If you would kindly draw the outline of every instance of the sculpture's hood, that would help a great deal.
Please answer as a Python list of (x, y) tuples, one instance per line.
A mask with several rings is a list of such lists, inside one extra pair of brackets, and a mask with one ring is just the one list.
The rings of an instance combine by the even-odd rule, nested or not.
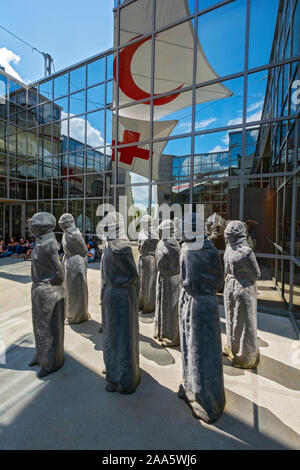
[(153, 225), (153, 221), (151, 216), (147, 214), (146, 214), (141, 218), (140, 223), (141, 229), (138, 235), (138, 239), (142, 240), (150, 238), (153, 239), (157, 239), (159, 238), (158, 234), (154, 228)]
[(229, 222), (224, 232), (224, 236), (228, 239), (230, 245), (233, 247), (243, 243), (247, 243), (247, 239), (246, 228), (244, 223), (238, 220), (234, 220)]
[(164, 219), (159, 226), (159, 231), (160, 239), (165, 240), (167, 240), (173, 237), (174, 237), (174, 224), (171, 219)]
[(65, 213), (60, 218), (58, 222), (60, 226), (64, 229), (68, 228), (75, 225), (74, 217), (71, 215), (73, 214)]
[(33, 215), (29, 222), (29, 230), (32, 234), (32, 235), (40, 237), (47, 234), (51, 232), (55, 229), (56, 225), (56, 219), (51, 213), (45, 212), (40, 212)]

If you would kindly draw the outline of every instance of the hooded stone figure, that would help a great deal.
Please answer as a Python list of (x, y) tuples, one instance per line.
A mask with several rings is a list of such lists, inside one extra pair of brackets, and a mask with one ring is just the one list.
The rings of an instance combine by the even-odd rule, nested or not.
[(158, 235), (154, 230), (152, 226), (152, 217), (149, 215), (144, 215), (140, 222), (141, 229), (138, 235), (138, 247), (139, 253), (138, 264), (138, 268), (140, 283), (139, 308), (144, 313), (151, 313), (155, 311), (156, 285), (157, 271), (155, 259), (155, 252), (158, 241)]
[(66, 213), (61, 216), (59, 220), (59, 225), (64, 232), (62, 240), (62, 245), (64, 253), (63, 263), (65, 278), (65, 309), (66, 323), (82, 323), (90, 318), (88, 311), (88, 297), (87, 274), (87, 248), (80, 231), (75, 225), (74, 219), (72, 215)]
[(227, 344), (224, 350), (224, 354), (228, 356), (232, 361), (232, 366), (243, 368), (256, 368), (259, 361), (259, 350), (257, 344), (257, 290), (256, 281), (260, 276), (260, 270), (254, 254), (247, 242), (247, 236), (245, 226), (241, 221), (235, 220), (229, 222), (224, 233), (227, 244), (224, 256), (225, 273), (224, 302), (226, 321)]
[(155, 254), (157, 268), (158, 272), (156, 288), (156, 302), (155, 315), (154, 338), (159, 340), (163, 346), (179, 346), (179, 340), (178, 302), (180, 289), (180, 275), (179, 264), (180, 246), (178, 242), (174, 237), (174, 225), (172, 221), (167, 219), (160, 224), (159, 229), (160, 241), (158, 242)]
[(139, 283), (138, 274), (131, 247), (124, 230), (124, 223), (117, 213), (111, 213), (106, 216), (102, 228), (103, 237), (105, 241), (105, 248), (101, 263), (102, 284), (101, 295), (102, 312), (103, 348), (107, 384), (106, 390), (110, 392), (117, 391), (124, 394), (134, 393), (140, 381), (139, 358), (139, 344), (138, 305)]
[(225, 397), (223, 375), (222, 350), (220, 322), (216, 293), (223, 284), (223, 272), (220, 257), (217, 250), (203, 233), (203, 223), (199, 215), (195, 213), (190, 213), (183, 218), (183, 238), (185, 242), (182, 247), (180, 258), (180, 268), (182, 284), (179, 303), (180, 338), (183, 366), (183, 384), (179, 386), (178, 396), (186, 401), (192, 409), (193, 416), (201, 419), (208, 423), (214, 422), (222, 414), (225, 404)]
[(64, 276), (63, 269), (58, 257), (59, 246), (53, 231), (56, 225), (56, 219), (52, 214), (45, 212), (36, 213), (29, 221), (29, 229), (31, 233), (35, 238), (35, 246), (31, 256), (31, 265), (32, 287), (31, 293), (32, 299), (32, 313), (33, 327), (36, 349), (36, 354), (29, 366), (40, 365), (39, 377), (45, 376), (61, 367), (64, 361)]

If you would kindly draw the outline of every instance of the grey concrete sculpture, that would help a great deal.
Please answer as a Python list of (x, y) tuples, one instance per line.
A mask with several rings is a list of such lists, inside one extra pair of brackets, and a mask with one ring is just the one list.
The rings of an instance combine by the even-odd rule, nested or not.
[(140, 283), (139, 308), (144, 313), (151, 313), (155, 311), (156, 285), (157, 271), (155, 259), (155, 252), (158, 241), (158, 234), (152, 229), (152, 217), (149, 215), (144, 215), (140, 221), (141, 229), (138, 235), (138, 249), (139, 253), (138, 264), (138, 268)]
[(225, 397), (223, 377), (222, 349), (220, 323), (216, 293), (223, 283), (223, 272), (220, 258), (217, 250), (205, 236), (202, 249), (189, 249), (189, 241), (185, 237), (187, 225), (194, 224), (196, 219), (196, 214), (187, 214), (183, 220), (183, 234), (185, 242), (180, 257), (180, 268), (182, 284), (179, 303), (180, 338), (183, 366), (183, 384), (179, 386), (178, 396), (186, 401), (192, 409), (193, 416), (201, 419), (208, 423), (212, 423), (222, 414), (225, 404)]
[(237, 220), (229, 222), (224, 233), (227, 244), (224, 256), (225, 274), (224, 301), (226, 321), (227, 343), (223, 352), (232, 360), (232, 366), (243, 368), (256, 368), (259, 361), (259, 351), (257, 343), (257, 290), (256, 281), (260, 276), (260, 270), (254, 254), (247, 242), (247, 236), (244, 223)]
[(180, 290), (180, 277), (179, 262), (180, 246), (178, 242), (174, 237), (174, 223), (170, 220), (165, 220), (159, 225), (160, 239), (157, 245), (155, 255), (158, 272), (156, 290), (156, 303), (155, 314), (154, 337), (160, 341), (163, 346), (179, 346), (179, 340), (178, 302)]
[(31, 265), (32, 287), (31, 293), (32, 299), (32, 313), (33, 327), (36, 349), (36, 354), (30, 365), (40, 365), (39, 377), (45, 376), (61, 367), (64, 361), (64, 275), (62, 265), (58, 258), (58, 254), (59, 246), (53, 231), (56, 225), (56, 219), (52, 214), (45, 212), (36, 213), (30, 220), (29, 227), (31, 233), (35, 238), (35, 246), (31, 256)]
[[(101, 261), (102, 279), (101, 301), (102, 307), (102, 323), (104, 347), (103, 349), (107, 383), (106, 390), (110, 392), (117, 391), (124, 394), (134, 393), (140, 381), (139, 358), (139, 343), (138, 304), (139, 282), (137, 270), (132, 251), (121, 221), (116, 213), (107, 215), (106, 222), (109, 226), (107, 232), (106, 247)], [(115, 232), (116, 238), (112, 240), (110, 234)]]
[(62, 240), (62, 245), (64, 253), (63, 264), (65, 276), (65, 309), (66, 323), (82, 323), (90, 318), (88, 311), (88, 296), (87, 273), (87, 248), (80, 231), (75, 225), (74, 219), (72, 215), (66, 213), (61, 216), (59, 220), (59, 224), (64, 233)]

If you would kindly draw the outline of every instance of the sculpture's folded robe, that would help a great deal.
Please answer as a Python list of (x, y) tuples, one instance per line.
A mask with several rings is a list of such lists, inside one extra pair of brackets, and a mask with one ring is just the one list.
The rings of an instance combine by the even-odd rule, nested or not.
[(179, 390), (179, 396), (187, 401), (192, 408), (194, 416), (209, 423), (214, 421), (221, 415), (225, 405), (225, 394), (224, 390), (221, 335), (219, 314), (216, 293), (223, 284), (223, 275), (221, 262), (218, 252), (209, 240), (205, 239), (202, 249), (192, 250), (183, 249), (180, 258), (180, 266), (182, 285), (179, 302), (180, 337), (183, 365), (183, 377), (184, 381)]
[(138, 303), (139, 283), (137, 269), (129, 242), (124, 240), (108, 241), (101, 261), (102, 281), (101, 301), (102, 305), (102, 323), (104, 343), (104, 358), (106, 373), (106, 380), (113, 385), (116, 385), (116, 389), (122, 393), (134, 393), (140, 381), (139, 360), (139, 348)]
[(231, 221), (226, 230), (236, 230), (240, 229), (236, 236), (232, 233), (229, 239), (224, 256), (225, 274), (224, 297), (224, 304), (226, 320), (227, 345), (224, 350), (232, 360), (233, 366), (244, 368), (256, 368), (259, 361), (259, 349), (257, 343), (257, 288), (256, 281), (260, 276), (260, 270), (255, 256), (252, 250), (247, 243), (246, 238), (246, 232), (240, 221)]
[(80, 323), (89, 319), (88, 308), (88, 297), (87, 274), (87, 249), (82, 236), (78, 228), (74, 226), (67, 229), (63, 235), (62, 244), (65, 256), (63, 263), (65, 274), (65, 312), (69, 323)]
[(145, 238), (139, 240), (138, 247), (139, 251), (138, 268), (140, 283), (139, 305), (139, 309), (143, 311), (143, 313), (151, 313), (155, 311), (156, 289), (157, 270), (155, 258), (155, 252), (158, 241), (158, 239)]
[(179, 266), (180, 244), (173, 238), (158, 241), (155, 254), (158, 273), (157, 277), (156, 294), (155, 324), (154, 331), (154, 337), (160, 340), (166, 346), (179, 346), (179, 330), (178, 307), (178, 302), (180, 290), (180, 271)]
[(35, 247), (32, 252), (31, 259), (32, 293), (32, 317), (36, 348), (36, 353), (35, 360), (41, 367), (42, 376), (56, 370), (61, 367), (64, 361), (64, 301), (63, 270), (62, 266), (58, 258), (58, 251), (59, 247), (53, 231), (36, 239)]

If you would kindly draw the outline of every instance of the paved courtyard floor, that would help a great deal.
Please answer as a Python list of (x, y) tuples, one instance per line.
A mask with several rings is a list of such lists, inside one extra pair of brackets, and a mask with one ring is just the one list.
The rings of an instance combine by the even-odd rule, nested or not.
[[(0, 449), (127, 449), (166, 450), (205, 449), (275, 449), (300, 448), (300, 370), (295, 363), (296, 337), (288, 318), (258, 313), (258, 331), (261, 360), (258, 370), (254, 372), (234, 369), (224, 357), (224, 372), (227, 404), (224, 413), (215, 425), (208, 425), (195, 419), (187, 406), (176, 394), (181, 378), (181, 359), (179, 348), (164, 350), (152, 339), (153, 329), (153, 320), (150, 315), (140, 319), (140, 364), (142, 372), (141, 383), (134, 395), (111, 394), (105, 391), (105, 378), (102, 374), (103, 367), (102, 336), (99, 332), (101, 320), (101, 308), (99, 304), (99, 263), (92, 264), (88, 270), (89, 288), (89, 310), (93, 319), (81, 325), (66, 326), (65, 349), (65, 364), (59, 371), (43, 379), (37, 379), (35, 368), (30, 368), (28, 364), (34, 353), (34, 347), (31, 320), (30, 290), (31, 286), (30, 263), (14, 259), (0, 260), (0, 339), (7, 344), (6, 364), (0, 365)], [(221, 310), (222, 337), (225, 341), (225, 324)]]

